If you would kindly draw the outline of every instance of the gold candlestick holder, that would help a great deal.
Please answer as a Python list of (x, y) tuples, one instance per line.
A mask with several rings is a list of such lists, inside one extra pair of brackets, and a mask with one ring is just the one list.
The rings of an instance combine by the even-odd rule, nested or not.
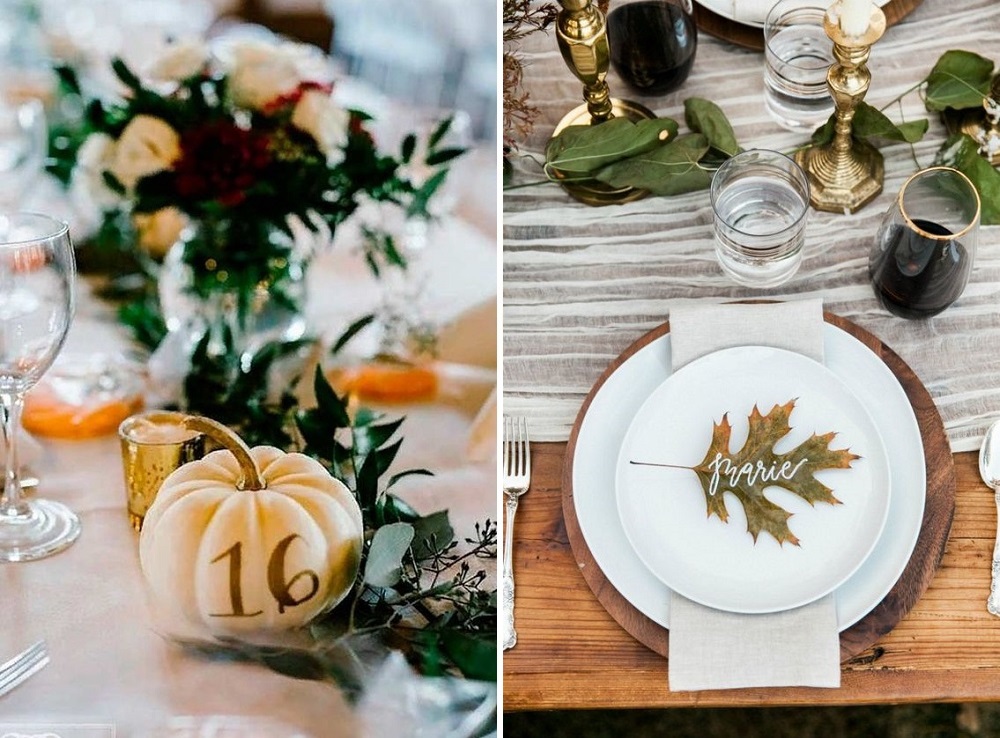
[[(553, 132), (553, 138), (570, 125), (596, 125), (614, 117), (624, 117), (634, 121), (655, 118), (655, 114), (646, 107), (634, 102), (611, 97), (606, 78), (610, 62), (610, 53), (604, 16), (591, 0), (558, 0), (562, 7), (556, 23), (557, 42), (564, 60), (571, 71), (584, 85), (584, 103), (572, 110), (563, 117)], [(629, 187), (613, 187), (594, 180), (561, 182), (561, 186), (575, 199), (591, 205), (618, 204), (636, 200), (648, 195), (648, 191)]]
[(849, 36), (843, 33), (839, 25), (841, 6), (839, 2), (830, 7), (824, 19), (824, 30), (833, 43), (833, 53), (837, 60), (827, 74), (827, 84), (835, 104), (835, 135), (833, 141), (826, 145), (807, 147), (797, 152), (795, 159), (807, 173), (810, 185), (810, 203), (816, 210), (849, 213), (859, 210), (882, 192), (884, 172), (883, 157), (872, 145), (852, 138), (852, 122), (857, 108), (869, 89), (871, 78), (867, 65), (872, 45), (880, 39), (887, 27), (883, 11), (873, 4), (868, 30), (861, 36)]

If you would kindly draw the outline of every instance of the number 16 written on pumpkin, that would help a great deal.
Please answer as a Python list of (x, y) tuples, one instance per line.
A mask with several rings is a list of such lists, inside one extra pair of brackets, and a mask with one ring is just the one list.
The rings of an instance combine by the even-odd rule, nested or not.
[[(298, 534), (291, 534), (280, 540), (269, 558), (267, 569), (267, 582), (269, 591), (277, 603), (279, 613), (284, 613), (287, 608), (297, 606), (313, 598), (319, 590), (319, 578), (316, 572), (310, 569), (304, 569), (286, 580), (285, 573), (285, 561), (289, 547), (297, 539), (302, 537)], [(245, 612), (242, 594), (242, 542), (238, 541), (209, 562), (214, 563), (229, 558), (229, 588), (231, 607), (231, 613), (210, 613), (209, 617), (253, 617), (263, 614), (263, 609), (252, 612)], [(311, 588), (306, 594), (297, 599), (291, 593), (292, 586), (303, 577), (309, 579)]]

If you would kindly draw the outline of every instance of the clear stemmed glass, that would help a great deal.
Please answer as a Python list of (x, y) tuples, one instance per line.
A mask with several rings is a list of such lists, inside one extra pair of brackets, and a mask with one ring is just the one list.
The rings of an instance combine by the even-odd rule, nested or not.
[(0, 216), (0, 403), (2, 407), (2, 429), (6, 454), (6, 471), (0, 503), (0, 561), (22, 561), (45, 557), (70, 545), (79, 536), (80, 524), (76, 515), (60, 502), (22, 498), (18, 467), (17, 440), (24, 395), (49, 368), (64, 343), (73, 313), (75, 268), (74, 253), (66, 224), (43, 215), (19, 213)]

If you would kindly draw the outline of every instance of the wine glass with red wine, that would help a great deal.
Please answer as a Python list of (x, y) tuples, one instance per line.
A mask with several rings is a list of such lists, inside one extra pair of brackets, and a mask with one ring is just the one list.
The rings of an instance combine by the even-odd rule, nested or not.
[(607, 18), (607, 31), (611, 63), (618, 76), (638, 93), (646, 95), (661, 95), (677, 89), (686, 80), (694, 61), (697, 44), (697, 31), (692, 15), (691, 0), (632, 0), (613, 3)]
[(968, 282), (976, 252), (980, 219), (980, 200), (976, 188), (963, 173), (947, 167), (933, 167), (916, 173), (905, 182), (896, 199), (885, 215), (869, 258), (869, 272), (876, 296), (886, 309), (897, 316), (913, 319), (926, 318), (940, 313), (960, 297)]

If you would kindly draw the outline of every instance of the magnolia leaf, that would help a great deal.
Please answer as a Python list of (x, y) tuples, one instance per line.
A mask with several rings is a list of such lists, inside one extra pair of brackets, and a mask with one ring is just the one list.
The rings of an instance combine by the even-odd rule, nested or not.
[(670, 118), (643, 120), (635, 123), (625, 118), (615, 118), (600, 124), (589, 126), (570, 126), (549, 142), (546, 152), (546, 168), (554, 170), (560, 175), (576, 177), (588, 175), (610, 163), (638, 155), (660, 146), (677, 135), (678, 124)]
[(685, 120), (689, 128), (696, 133), (700, 133), (704, 135), (712, 148), (729, 156), (734, 156), (741, 151), (732, 127), (726, 116), (719, 106), (709, 100), (695, 97), (685, 100)]
[(980, 195), (981, 207), (981, 224), (986, 225), (1000, 225), (1000, 173), (986, 159), (979, 155), (977, 142), (966, 134), (956, 134), (948, 139), (938, 153), (935, 163), (952, 167), (959, 170), (970, 179)]
[(929, 110), (939, 111), (949, 108), (960, 109), (980, 107), (989, 92), (994, 63), (990, 60), (971, 52), (960, 50), (949, 50), (940, 57), (928, 76), (925, 97), (925, 104)]
[(921, 140), (928, 127), (928, 119), (923, 119), (895, 125), (884, 113), (862, 101), (856, 110), (852, 125), (852, 135), (856, 138), (868, 141), (878, 138), (901, 142), (914, 143)]
[[(874, 143), (878, 139), (910, 143), (915, 143), (921, 140), (928, 129), (929, 121), (924, 119), (895, 124), (881, 111), (862, 101), (858, 105), (852, 123), (852, 136), (856, 139)], [(832, 142), (835, 136), (835, 115), (831, 115), (827, 122), (812, 134), (811, 143), (815, 146), (823, 146)]]
[(376, 530), (370, 546), (364, 576), (365, 583), (378, 587), (390, 587), (399, 582), (402, 568), (402, 560), (414, 538), (414, 527), (408, 523), (398, 522), (385, 525)]
[(648, 153), (609, 165), (594, 174), (597, 179), (614, 187), (628, 186), (647, 190), (656, 195), (671, 195), (709, 188), (712, 176), (698, 163), (710, 148), (707, 138), (701, 134), (689, 134), (678, 138), (664, 146)]
[[(796, 403), (792, 400), (784, 405), (775, 405), (767, 415), (762, 415), (756, 405), (749, 416), (749, 434), (745, 445), (733, 455), (730, 450), (731, 425), (726, 414), (720, 423), (713, 425), (713, 438), (703, 461), (693, 468), (705, 492), (708, 516), (717, 515), (724, 523), (729, 520), (723, 493), (729, 491), (739, 500), (746, 514), (748, 531), (755, 542), (762, 531), (769, 533), (782, 545), (785, 541), (798, 546), (800, 541), (790, 530), (787, 522), (792, 514), (764, 497), (764, 489), (779, 485), (813, 505), (817, 502), (841, 504), (830, 489), (815, 478), (814, 473), (826, 469), (846, 469), (859, 457), (848, 450), (830, 450), (829, 445), (836, 435), (832, 432), (821, 435), (814, 434), (789, 452), (781, 454), (774, 453), (774, 446), (792, 430), (788, 420)], [(760, 469), (783, 470), (780, 474), (760, 473)]]

